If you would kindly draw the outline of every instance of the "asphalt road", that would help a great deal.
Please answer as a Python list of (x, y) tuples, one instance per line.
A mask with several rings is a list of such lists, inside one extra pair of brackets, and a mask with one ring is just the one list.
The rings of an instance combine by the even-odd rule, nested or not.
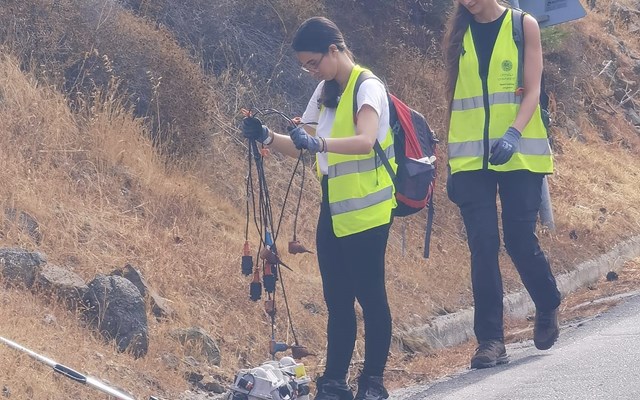
[(538, 351), (533, 345), (532, 341), (506, 346), (511, 361), (505, 365), (483, 370), (465, 370), (456, 375), (429, 385), (407, 388), (391, 393), (390, 400), (415, 400), (430, 399), (453, 400), (496, 400), (500, 399), (519, 400), (547, 400), (551, 399), (578, 400), (604, 399), (609, 400), (640, 399), (640, 295), (635, 295), (603, 314), (593, 318), (562, 327), (560, 339), (553, 348), (547, 351)]

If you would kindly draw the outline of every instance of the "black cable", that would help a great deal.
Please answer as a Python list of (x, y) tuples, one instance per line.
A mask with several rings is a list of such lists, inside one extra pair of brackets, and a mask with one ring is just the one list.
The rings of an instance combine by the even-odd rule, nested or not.
[(280, 272), (279, 277), (283, 293), (283, 298), (285, 303), (285, 307), (287, 312), (289, 323), (294, 340), (295, 346), (299, 345), (299, 344), (295, 330), (293, 324), (293, 320), (291, 315), (290, 308), (288, 304), (288, 300), (286, 294), (285, 286), (282, 278), (282, 274)]
[[(298, 166), (302, 160), (303, 156), (302, 150), (300, 154), (294, 167), (294, 173), (292, 174), (288, 184), (283, 203), (283, 211), (284, 211), (284, 204), (286, 204), (292, 185), (292, 182), (295, 177), (295, 173), (297, 170)], [(276, 231), (274, 238), (278, 236), (282, 220), (283, 220), (284, 212), (282, 212), (279, 219)], [(295, 237), (296, 236), (295, 223), (294, 224), (294, 240), (296, 240)], [(297, 221), (297, 213), (299, 208), (296, 209), (295, 221)], [(302, 162), (303, 168), (302, 166), (304, 172), (304, 162)], [(303, 175), (303, 183), (304, 181), (304, 173)]]
[[(304, 161), (303, 163), (302, 161), (302, 172), (301, 185), (298, 198), (295, 214), (294, 220), (293, 237), (293, 241), (297, 241), (297, 224), (299, 213), (302, 196), (303, 190), (303, 184), (305, 180), (305, 170), (306, 170)], [(299, 159), (302, 158), (302, 154), (301, 154)]]
[(248, 174), (246, 178), (246, 194), (245, 198), (246, 206), (246, 215), (245, 236), (245, 240), (248, 241), (250, 218), (249, 199), (250, 187), (252, 183), (252, 156), (250, 151), (248, 157)]
[[(258, 245), (257, 251), (257, 255), (256, 260), (258, 260), (259, 254), (262, 248), (263, 240), (262, 242), (263, 233), (262, 224), (258, 222), (256, 210), (255, 197), (255, 192), (253, 183), (253, 179), (251, 165), (250, 161), (249, 180), (250, 184), (249, 185), (251, 195), (252, 203), (252, 209), (254, 218), (254, 223), (261, 239)], [(257, 145), (255, 141), (251, 141), (249, 148), (249, 158), (253, 155), (256, 161), (256, 170), (258, 170), (257, 164), (259, 163), (259, 159), (256, 154), (257, 150)]]
[[(247, 181), (247, 201), (247, 221), (245, 234), (248, 238), (249, 214), (249, 196), (251, 200), (255, 226), (260, 236), (260, 243), (258, 251), (258, 257), (262, 246), (266, 246), (266, 233), (270, 231), (272, 235), (272, 247), (276, 255), (278, 250), (276, 244), (291, 187), (300, 163), (302, 162), (302, 179), (300, 191), (296, 207), (294, 222), (294, 241), (296, 237), (297, 222), (305, 179), (305, 168), (302, 149), (301, 151), (288, 184), (284, 198), (281, 211), (276, 230), (274, 230), (273, 223), (272, 205), (264, 168), (264, 158), (258, 147), (256, 141), (251, 141), (249, 149), (249, 171)], [(286, 293), (286, 289), (281, 272), (278, 268), (277, 275), (281, 286), (290, 328), (296, 345), (299, 345), (292, 318), (291, 311)], [(275, 109), (256, 110), (250, 114), (263, 116), (274, 115), (279, 115), (288, 121), (292, 126), (296, 125), (292, 119), (285, 114)], [(273, 312), (270, 312), (272, 341), (275, 340), (275, 331), (276, 318), (275, 297), (275, 293), (267, 293), (267, 299), (272, 301)], [(258, 184), (258, 206), (256, 207), (255, 190), (252, 172), (252, 154), (254, 158)], [(277, 264), (272, 267), (277, 269)]]

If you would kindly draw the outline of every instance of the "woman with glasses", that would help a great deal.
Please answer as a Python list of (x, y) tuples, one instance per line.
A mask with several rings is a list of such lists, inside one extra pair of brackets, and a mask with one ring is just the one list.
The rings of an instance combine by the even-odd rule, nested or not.
[(393, 141), (389, 125), (388, 101), (385, 86), (377, 79), (365, 79), (356, 94), (354, 90), (356, 79), (365, 69), (355, 63), (340, 31), (335, 24), (326, 18), (314, 17), (303, 22), (295, 34), (292, 46), (303, 69), (320, 81), (310, 100), (302, 117), (302, 124), (286, 135), (273, 132), (254, 117), (244, 118), (242, 128), (244, 136), (283, 153), (297, 157), (301, 148), (316, 154), (322, 189), (322, 200), (316, 238), (318, 261), (328, 313), (326, 368), (323, 375), (317, 381), (316, 400), (353, 400), (354, 396), (346, 381), (357, 333), (355, 299), (363, 310), (365, 337), (365, 362), (358, 380), (357, 400), (377, 400), (389, 398), (382, 382), (391, 340), (391, 319), (385, 285), (385, 253), (395, 200), (393, 183), (384, 165), (372, 149), (377, 140), (395, 169)]

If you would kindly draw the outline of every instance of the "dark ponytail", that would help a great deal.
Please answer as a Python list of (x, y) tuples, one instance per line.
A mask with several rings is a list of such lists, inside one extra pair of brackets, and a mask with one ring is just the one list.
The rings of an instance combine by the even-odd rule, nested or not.
[(449, 112), (454, 95), (455, 87), (458, 76), (459, 68), (459, 60), (462, 50), (463, 39), (473, 17), (471, 13), (463, 6), (456, 2), (455, 8), (448, 22), (448, 28), (445, 37), (443, 47), (444, 51), (446, 78), (445, 84), (446, 92), (446, 96), (449, 106)]
[[(353, 60), (353, 55), (347, 47), (343, 35), (335, 23), (324, 17), (312, 17), (303, 22), (296, 31), (292, 43), (293, 51), (300, 52), (304, 51), (325, 54), (328, 52), (331, 45), (335, 45), (339, 51), (344, 52)], [(340, 90), (339, 84), (334, 80), (329, 81), (325, 81), (319, 100), (325, 107), (332, 108), (336, 108), (339, 102)]]

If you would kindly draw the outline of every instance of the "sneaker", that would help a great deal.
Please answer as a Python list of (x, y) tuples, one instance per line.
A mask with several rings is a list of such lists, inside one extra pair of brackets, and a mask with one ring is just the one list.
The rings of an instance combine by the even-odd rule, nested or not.
[(499, 340), (489, 340), (480, 342), (471, 360), (471, 369), (475, 368), (480, 369), (493, 367), (497, 365), (508, 363), (509, 359), (503, 342)]
[(375, 376), (361, 375), (358, 379), (358, 390), (354, 400), (379, 400), (386, 399), (390, 396), (387, 391), (383, 385), (383, 376)]
[(542, 350), (547, 350), (551, 348), (559, 336), (558, 313), (558, 308), (550, 311), (540, 311), (536, 310), (534, 329), (534, 343), (537, 349)]
[(329, 379), (322, 376), (316, 380), (316, 394), (314, 398), (316, 400), (354, 400), (353, 393), (344, 379)]

